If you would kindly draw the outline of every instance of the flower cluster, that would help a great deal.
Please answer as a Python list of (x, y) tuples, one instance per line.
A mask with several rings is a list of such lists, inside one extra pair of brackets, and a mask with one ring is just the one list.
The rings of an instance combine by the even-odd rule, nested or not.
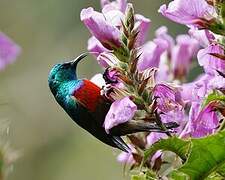
[(18, 55), (19, 55), (21, 50), (19, 46), (12, 41), (11, 39), (1, 32), (0, 33), (0, 70), (2, 70), (9, 64), (13, 63), (16, 59)]
[[(224, 100), (225, 90), (225, 60), (224, 47), (225, 23), (224, 10), (219, 1), (195, 0), (174, 0), (167, 5), (165, 4), (159, 8), (159, 13), (173, 21), (187, 26), (189, 29), (188, 33), (179, 35), (174, 39), (169, 33), (165, 26), (160, 27), (156, 30), (154, 39), (150, 41), (146, 41), (146, 37), (150, 28), (151, 20), (139, 14), (134, 14), (133, 6), (125, 0), (119, 0), (113, 1), (105, 0), (101, 0), (102, 11), (98, 12), (90, 7), (81, 11), (81, 19), (92, 35), (88, 42), (88, 50), (95, 53), (96, 58), (99, 64), (105, 71), (103, 75), (99, 74), (92, 79), (95, 83), (102, 87), (102, 94), (112, 102), (111, 108), (106, 116), (104, 126), (107, 133), (113, 127), (117, 125), (131, 120), (151, 122), (155, 122), (161, 129), (163, 133), (154, 132), (146, 133), (139, 133), (127, 136), (127, 140), (130, 144), (131, 149), (130, 153), (122, 153), (117, 157), (120, 162), (129, 164), (133, 167), (140, 165), (142, 157), (142, 151), (159, 140), (174, 136), (184, 139), (191, 138), (201, 138), (220, 131), (224, 126), (220, 120), (224, 118), (224, 112), (225, 104)], [(164, 153), (158, 151), (145, 166), (154, 168), (162, 165)], [(198, 66), (203, 69), (203, 73), (198, 75), (191, 83), (188, 79), (190, 72), (194, 66)], [(165, 123), (175, 122), (180, 125), (172, 131), (168, 130)]]
[[(16, 152), (9, 147), (9, 143), (8, 142), (4, 137), (9, 126), (9, 123), (4, 120), (0, 120), (0, 164), (1, 162), (0, 171), (0, 179), (6, 179), (4, 178), (8, 175), (10, 167), (11, 167), (13, 162), (18, 158), (18, 156), (17, 152)], [(4, 70), (7, 65), (13, 63), (16, 59), (19, 54), (20, 54), (21, 50), (21, 48), (7, 36), (4, 33), (0, 32), (0, 71)]]

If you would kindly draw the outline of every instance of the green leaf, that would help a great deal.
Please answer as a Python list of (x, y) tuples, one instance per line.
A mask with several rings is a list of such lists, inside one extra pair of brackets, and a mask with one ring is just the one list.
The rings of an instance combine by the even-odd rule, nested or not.
[(133, 175), (131, 178), (131, 180), (157, 180), (157, 178), (155, 174), (149, 171), (147, 171), (147, 172), (139, 174), (140, 175)]
[(144, 162), (150, 157), (157, 151), (160, 150), (171, 151), (177, 154), (181, 159), (185, 161), (187, 157), (187, 155), (190, 145), (190, 141), (185, 141), (176, 137), (172, 137), (168, 139), (163, 139), (159, 141), (152, 145), (149, 149), (145, 151), (144, 156)]
[(146, 180), (146, 179), (145, 175), (133, 175), (131, 178), (131, 180)]
[(190, 153), (187, 160), (184, 165), (180, 168), (177, 170), (188, 175), (189, 175), (190, 179), (195, 180), (200, 180), (206, 178), (211, 174), (214, 172), (219, 171), (221, 167), (224, 167), (225, 159), (225, 131), (222, 131), (218, 133), (219, 134), (209, 136), (205, 138), (197, 139), (193, 139), (191, 140), (192, 144), (191, 148)]
[(176, 180), (184, 180), (188, 179), (195, 180), (208, 179), (206, 180), (213, 179), (221, 179), (221, 177), (225, 177), (225, 130), (224, 130), (214, 135), (209, 136), (204, 138), (196, 139), (191, 139), (188, 141), (183, 140), (176, 137), (172, 137), (168, 139), (161, 140), (153, 145), (147, 150), (145, 151), (144, 156), (145, 161), (157, 151), (160, 150), (164, 150), (171, 151), (175, 153), (184, 160), (186, 159), (185, 163), (179, 169), (175, 170), (170, 174), (170, 178)]
[(225, 163), (218, 169), (217, 173), (222, 176), (225, 177)]
[(175, 170), (171, 173), (170, 174), (169, 178), (170, 176), (170, 180), (185, 180), (189, 179), (188, 175), (185, 174), (181, 172)]
[(224, 180), (224, 176), (222, 176), (217, 173), (214, 173), (212, 174), (208, 177), (204, 180)]
[(204, 101), (202, 105), (202, 109), (203, 108), (209, 104), (210, 102), (215, 101), (224, 101), (225, 103), (225, 96), (220, 93), (217, 91), (213, 91), (212, 93), (207, 96), (207, 97)]

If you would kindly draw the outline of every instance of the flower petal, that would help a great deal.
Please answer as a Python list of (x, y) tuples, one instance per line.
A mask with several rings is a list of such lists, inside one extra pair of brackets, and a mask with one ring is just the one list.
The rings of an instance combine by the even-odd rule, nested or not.
[(214, 35), (207, 30), (199, 30), (196, 28), (191, 28), (188, 33), (192, 36), (191, 37), (195, 38), (199, 43), (202, 47), (206, 47), (215, 39)]
[(214, 53), (217, 54), (225, 56), (224, 55), (224, 50), (222, 46), (218, 44), (212, 44), (210, 45), (204, 49), (202, 49), (198, 52), (197, 56), (198, 60), (200, 66), (204, 66), (203, 67), (205, 71), (205, 72), (211, 75), (213, 75), (217, 74), (216, 70), (218, 70), (224, 73), (225, 71), (225, 61), (218, 58), (212, 55), (210, 55), (210, 53)]
[(109, 133), (109, 130), (113, 127), (126, 122), (133, 118), (134, 115), (137, 109), (137, 106), (131, 101), (129, 97), (124, 97), (123, 99), (117, 100), (114, 102), (112, 104), (109, 111), (106, 116), (105, 119), (104, 126), (107, 133)]
[(97, 57), (100, 53), (105, 52), (106, 52), (109, 50), (107, 49), (93, 36), (90, 38), (89, 38), (88, 42), (88, 46), (87, 48), (89, 52), (94, 52), (94, 53), (93, 55)]
[(7, 65), (13, 63), (16, 59), (19, 54), (20, 54), (21, 50), (21, 48), (16, 44), (7, 36), (4, 33), (0, 32), (0, 70), (3, 70), (6, 66)]
[(147, 18), (142, 15), (138, 14), (136, 14), (135, 17), (136, 21), (134, 29), (135, 29), (139, 32), (137, 37), (136, 44), (134, 44), (138, 47), (142, 45), (144, 44), (142, 43), (144, 43), (149, 30), (151, 24), (151, 20)]
[(94, 36), (100, 41), (102, 45), (108, 49), (113, 49), (113, 47), (121, 47), (120, 36), (120, 31), (109, 22), (107, 22), (103, 14), (96, 11), (94, 11), (94, 9), (90, 7), (86, 9), (84, 9), (82, 10), (80, 15), (81, 19), (86, 26), (89, 30), (93, 36)]
[(197, 41), (189, 36), (187, 35), (181, 35), (177, 36), (177, 45), (173, 47), (172, 51), (171, 64), (173, 72), (175, 78), (182, 79), (186, 76), (190, 68), (192, 58), (196, 53), (198, 49), (199, 45)]
[[(199, 112), (197, 116), (196, 115), (196, 107), (192, 107), (192, 110), (191, 108), (192, 113), (190, 117), (190, 122), (191, 120), (190, 127), (191, 131), (190, 133), (192, 137), (200, 138), (208, 135), (214, 133), (219, 124), (219, 118), (218, 118), (216, 113), (214, 110), (214, 102), (212, 102)], [(199, 107), (200, 109), (200, 106)]]
[(154, 87), (153, 92), (153, 96), (157, 101), (157, 105), (158, 109), (165, 113), (169, 112), (173, 110), (175, 110), (182, 109), (183, 103), (181, 99), (181, 95), (178, 89), (173, 89), (167, 85), (163, 84), (158, 84)]
[(191, 25), (198, 26), (196, 23), (196, 21), (204, 19), (206, 20), (210, 20), (214, 17), (211, 16), (215, 13), (215, 11), (214, 7), (210, 5), (204, 0), (175, 0), (171, 2), (170, 2), (167, 8), (166, 4), (165, 4), (160, 7), (159, 12), (164, 16), (175, 22), (186, 25)]
[(142, 53), (140, 57), (138, 62), (137, 67), (139, 71), (142, 71), (149, 68), (154, 67), (159, 67), (160, 57), (164, 51), (168, 48), (168, 44), (165, 40), (158, 38), (157, 38), (152, 41), (150, 41), (143, 45), (142, 49)]
[(120, 0), (112, 1), (112, 2), (109, 0), (101, 0), (101, 5), (102, 9), (105, 9), (105, 11), (114, 10), (119, 10), (124, 13), (126, 9), (127, 4), (127, 0)]
[(156, 37), (159, 38), (163, 39), (164, 40), (168, 43), (169, 50), (170, 52), (175, 43), (173, 37), (168, 34), (168, 30), (166, 26), (162, 26), (158, 28), (155, 32)]
[(105, 68), (109, 67), (113, 67), (114, 66), (118, 63), (118, 59), (111, 53), (107, 52), (104, 52), (100, 54), (97, 58), (97, 60), (100, 65)]

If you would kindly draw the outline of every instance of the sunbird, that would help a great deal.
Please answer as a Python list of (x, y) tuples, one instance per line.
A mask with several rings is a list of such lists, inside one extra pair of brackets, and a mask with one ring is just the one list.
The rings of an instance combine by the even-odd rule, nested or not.
[[(56, 64), (51, 70), (49, 74), (48, 81), (50, 89), (55, 98), (58, 103), (66, 112), (71, 118), (75, 122), (81, 127), (87, 131), (95, 137), (104, 143), (111, 146), (119, 149), (126, 152), (130, 152), (130, 149), (126, 143), (122, 140), (121, 136), (138, 132), (166, 132), (161, 129), (157, 124), (148, 122), (141, 122), (133, 120), (130, 120), (125, 123), (116, 126), (111, 129), (109, 133), (106, 132), (103, 126), (106, 115), (110, 108), (111, 102), (104, 97), (101, 93), (101, 88), (89, 80), (87, 79), (78, 79), (76, 72), (77, 64), (88, 54), (84, 53), (79, 56), (74, 60), (67, 62)], [(165, 123), (166, 128), (169, 129), (176, 128), (178, 125), (174, 122), (169, 123)]]

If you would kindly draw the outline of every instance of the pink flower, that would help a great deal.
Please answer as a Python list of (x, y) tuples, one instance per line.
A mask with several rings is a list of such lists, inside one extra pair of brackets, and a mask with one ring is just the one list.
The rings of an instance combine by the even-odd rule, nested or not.
[(137, 110), (137, 106), (131, 101), (129, 97), (124, 97), (123, 99), (117, 100), (114, 102), (112, 104), (109, 111), (106, 116), (105, 119), (104, 126), (107, 133), (109, 133), (109, 130), (113, 127), (126, 122), (132, 119), (135, 114), (136, 110)]
[[(147, 143), (148, 148), (149, 147), (151, 146), (155, 143), (162, 139), (166, 139), (167, 137), (168, 136), (164, 133), (159, 133), (153, 132), (149, 134), (146, 139)], [(162, 154), (162, 152), (160, 151), (158, 151), (152, 156), (151, 161), (151, 165), (153, 166), (155, 162), (155, 160), (161, 156)]]
[(188, 33), (189, 33), (191, 37), (195, 38), (202, 47), (206, 47), (210, 44), (212, 43), (215, 38), (214, 35), (207, 30), (199, 30), (196, 28), (191, 28)]
[(186, 25), (191, 26), (201, 27), (205, 27), (209, 21), (213, 19), (213, 15), (215, 11), (214, 7), (210, 5), (204, 0), (175, 0), (171, 2), (170, 2), (167, 8), (166, 4), (165, 4), (160, 7), (159, 12), (164, 16), (175, 22)]
[(88, 44), (88, 48), (87, 48), (89, 52), (94, 52), (94, 53), (93, 55), (97, 57), (100, 53), (105, 52), (106, 52), (109, 50), (107, 49), (93, 36), (90, 38), (89, 37)]
[(208, 84), (208, 85), (210, 89), (214, 89), (223, 90), (224, 92), (225, 88), (225, 78), (221, 76), (219, 74), (215, 76), (210, 80), (210, 82)]
[(102, 9), (105, 9), (105, 11), (116, 10), (118, 10), (124, 13), (126, 9), (127, 4), (127, 0), (120, 0), (112, 1), (112, 2), (109, 0), (101, 0), (101, 3)]
[(107, 68), (104, 73), (103, 76), (104, 79), (106, 83), (108, 88), (115, 88), (124, 89), (125, 87), (126, 86), (122, 83), (124, 82), (121, 82), (120, 77), (119, 79), (120, 74), (116, 68)]
[(173, 89), (167, 85), (163, 84), (158, 84), (154, 87), (153, 92), (153, 97), (156, 98), (157, 102), (157, 106), (159, 110), (165, 113), (169, 112), (173, 110), (175, 110), (182, 109), (183, 103), (181, 99), (181, 95), (178, 89)]
[(162, 26), (158, 28), (155, 32), (156, 37), (164, 40), (168, 43), (168, 49), (170, 52), (175, 43), (173, 37), (168, 34), (168, 30), (166, 26)]
[(211, 89), (209, 87), (209, 83), (213, 77), (209, 75), (205, 74), (201, 74), (197, 79), (192, 82), (185, 84), (183, 84), (180, 93), (181, 91), (181, 96), (184, 101), (189, 104), (193, 102), (201, 102), (209, 92)]
[(222, 46), (218, 44), (212, 44), (210, 45), (204, 49), (202, 49), (198, 52), (197, 56), (198, 60), (200, 66), (204, 66), (203, 67), (205, 71), (205, 72), (211, 75), (217, 74), (216, 70), (218, 70), (222, 72), (225, 72), (225, 61), (210, 54), (213, 53), (218, 54), (224, 56), (224, 50)]
[[(102, 12), (107, 21), (111, 23), (112, 25), (118, 27), (116, 28), (120, 29), (122, 25), (121, 23), (121, 20), (123, 20), (125, 16), (124, 11), (121, 10), (121, 8), (117, 7), (119, 3), (112, 2), (109, 6), (109, 4), (103, 7)], [(151, 22), (150, 19), (147, 18), (142, 15), (138, 14), (135, 15), (135, 19), (134, 30), (139, 31), (135, 45), (137, 47), (141, 46), (144, 43), (150, 27)], [(112, 4), (113, 3), (116, 5), (112, 6)], [(124, 4), (123, 2), (122, 4)]]
[(186, 127), (185, 132), (181, 133), (184, 134), (181, 136), (185, 137), (189, 135), (192, 137), (199, 138), (209, 135), (215, 132), (216, 129), (219, 125), (219, 119), (214, 109), (215, 109), (214, 102), (213, 102), (209, 104), (201, 110), (199, 109), (201, 108), (199, 103), (193, 103), (191, 108), (189, 117), (189, 121)]
[(20, 47), (11, 40), (11, 39), (1, 32), (0, 33), (0, 70), (2, 70), (9, 64), (13, 63), (16, 59), (18, 55), (19, 55), (21, 51)]
[(181, 96), (183, 100), (185, 103), (185, 104), (189, 104), (193, 101), (197, 99), (194, 97), (193, 91), (195, 86), (194, 82), (189, 82), (191, 83), (186, 83), (182, 84), (181, 91)]
[[(88, 46), (88, 51), (95, 51), (100, 53), (109, 50), (113, 50), (113, 48), (119, 48), (122, 46), (121, 39), (121, 33), (120, 28), (121, 30), (122, 25), (121, 21), (123, 21), (125, 17), (125, 11), (127, 4), (126, 0), (119, 0), (111, 2), (107, 0), (101, 0), (102, 8), (102, 13), (95, 11), (91, 7), (82, 10), (80, 15), (81, 19), (91, 33), (95, 38), (89, 39)], [(137, 14), (135, 17), (135, 22), (134, 29), (139, 32), (135, 43), (136, 47), (141, 46), (144, 42), (150, 26), (151, 21), (147, 18), (141, 15)]]
[(186, 125), (182, 132), (181, 131), (180, 137), (183, 138), (190, 137), (192, 132), (193, 132), (192, 126), (192, 122), (195, 120), (198, 115), (200, 106), (199, 102), (193, 102), (191, 106), (191, 108), (189, 112), (189, 120)]
[(106, 20), (103, 14), (96, 11), (94, 11), (94, 9), (90, 7), (86, 9), (84, 9), (82, 10), (80, 15), (81, 19), (86, 26), (94, 37), (99, 40), (104, 47), (111, 50), (112, 49), (115, 47), (119, 48), (121, 45), (120, 37), (121, 35), (119, 30), (109, 22)]
[[(102, 7), (102, 12), (107, 21), (111, 23), (112, 25), (118, 27), (116, 28), (120, 29), (122, 25), (121, 23), (121, 20), (123, 20), (125, 16), (125, 12), (127, 5), (127, 1), (125, 0), (119, 0), (110, 2), (109, 0), (103, 0), (101, 1)], [(150, 19), (147, 18), (142, 15), (138, 14), (136, 14), (135, 17), (135, 24), (134, 29), (138, 31), (139, 32), (138, 35), (136, 42), (136, 47), (137, 47), (143, 44), (145, 40), (147, 34), (150, 27), (150, 23), (151, 23)]]
[(143, 45), (144, 41), (145, 43), (146, 37), (147, 36), (151, 23), (150, 19), (147, 18), (142, 15), (138, 14), (136, 14), (135, 17), (136, 22), (134, 28), (136, 30), (139, 32), (137, 38), (136, 42), (135, 42), (136, 47), (138, 47), (142, 45)]
[(147, 137), (146, 141), (147, 139), (147, 145), (150, 146), (152, 145), (161, 139), (166, 139), (168, 136), (164, 133), (151, 132)]
[(110, 22), (111, 25), (118, 28), (118, 30), (121, 26), (122, 25), (121, 20), (123, 20), (125, 16), (124, 13), (119, 10), (115, 9), (113, 9), (103, 8), (102, 10), (102, 14), (103, 14), (107, 22)]
[(123, 164), (129, 164), (130, 165), (135, 163), (135, 161), (133, 157), (132, 153), (121, 152), (117, 157), (117, 161)]
[(115, 66), (118, 62), (119, 60), (111, 53), (108, 52), (104, 52), (100, 54), (97, 58), (97, 60), (100, 65), (105, 68), (110, 67), (111, 67)]
[(189, 71), (193, 56), (195, 55), (199, 46), (198, 42), (194, 39), (187, 35), (178, 35), (176, 41), (177, 41), (177, 45), (173, 47), (172, 51), (171, 62), (172, 70), (175, 78), (181, 79), (185, 77)]
[[(168, 61), (168, 58), (169, 54), (167, 53), (163, 53), (160, 57), (159, 67), (157, 69), (156, 76), (155, 78), (156, 82), (160, 83), (163, 82), (170, 82), (172, 78), (173, 78), (171, 73), (171, 69), (169, 65), (170, 65)], [(170, 50), (166, 51), (169, 52), (169, 51)]]
[(128, 144), (129, 148), (130, 146), (131, 152), (125, 153), (127, 152), (121, 152), (117, 157), (117, 161), (123, 164), (126, 164), (131, 165), (135, 163), (135, 161), (132, 154), (133, 153), (137, 152), (136, 151), (132, 145)]
[(180, 134), (181, 133), (183, 129), (185, 124), (186, 124), (187, 117), (185, 113), (184, 109), (177, 109), (170, 111), (166, 113), (162, 113), (160, 116), (161, 119), (163, 123), (176, 122), (179, 126), (176, 128), (175, 129), (176, 134)]
[(142, 71), (149, 68), (154, 67), (158, 67), (160, 62), (160, 58), (163, 52), (168, 48), (168, 44), (167, 41), (159, 38), (157, 38), (152, 41), (150, 41), (143, 45), (142, 49), (141, 50), (142, 53), (140, 57), (138, 62), (137, 67), (139, 71)]

